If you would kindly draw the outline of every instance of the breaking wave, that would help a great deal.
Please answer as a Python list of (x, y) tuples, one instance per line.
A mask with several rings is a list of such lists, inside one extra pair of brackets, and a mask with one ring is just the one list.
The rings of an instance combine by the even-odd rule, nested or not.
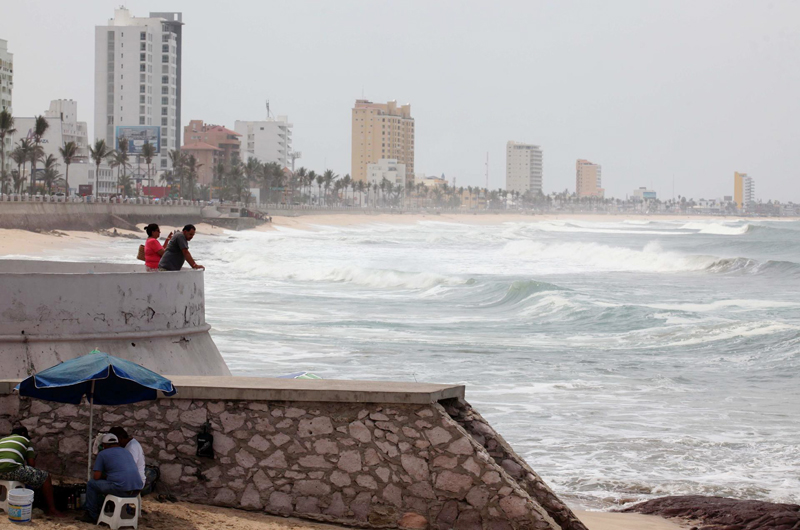
[(739, 226), (730, 226), (718, 223), (710, 223), (690, 222), (685, 224), (680, 228), (683, 230), (697, 230), (699, 234), (722, 235), (742, 235), (748, 232), (751, 228), (751, 224), (746, 224)]

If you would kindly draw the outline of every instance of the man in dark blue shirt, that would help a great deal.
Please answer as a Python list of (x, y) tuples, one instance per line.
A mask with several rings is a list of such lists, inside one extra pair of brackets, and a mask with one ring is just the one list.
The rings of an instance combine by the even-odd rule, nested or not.
[(94, 467), (94, 478), (87, 483), (87, 494), (86, 511), (83, 520), (96, 524), (106, 495), (113, 495), (121, 497), (136, 497), (144, 486), (136, 464), (130, 453), (119, 445), (119, 441), (116, 435), (108, 433), (102, 437), (103, 450), (97, 456)]

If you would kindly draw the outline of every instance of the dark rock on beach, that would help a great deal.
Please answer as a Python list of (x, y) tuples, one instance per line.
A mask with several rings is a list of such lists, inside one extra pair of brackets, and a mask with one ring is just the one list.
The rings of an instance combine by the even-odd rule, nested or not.
[(670, 518), (674, 516), (695, 522), (697, 530), (800, 530), (800, 505), (792, 504), (781, 504), (750, 500), (741, 500), (719, 497), (693, 496), (671, 496), (656, 499), (635, 505), (625, 509), (621, 512), (633, 512)]

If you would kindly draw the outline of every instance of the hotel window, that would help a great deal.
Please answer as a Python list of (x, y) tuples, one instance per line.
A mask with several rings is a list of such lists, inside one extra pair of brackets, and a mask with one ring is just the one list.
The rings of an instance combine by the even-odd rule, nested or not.
[(162, 84), (168, 84), (169, 82), (169, 77), (167, 76), (162, 76), (162, 81), (161, 79)]
[(168, 108), (166, 107), (162, 107), (161, 114), (163, 116), (167, 116), (168, 114)]
[(146, 53), (140, 53), (140, 61), (146, 61)]
[(144, 116), (140, 116), (139, 120), (139, 124), (141, 125), (145, 125), (145, 118)]
[(164, 105), (168, 105), (168, 97), (162, 97), (161, 104)]
[(146, 89), (145, 85), (140, 85), (140, 93), (145, 93)]
[(162, 63), (168, 63), (169, 61), (169, 56), (167, 55), (162, 55)]
[(144, 63), (140, 64), (140, 72), (146, 72), (146, 65), (147, 64)]
[(145, 42), (141, 42), (140, 45), (140, 51), (146, 51), (146, 44)]
[(143, 83), (146, 81), (146, 74), (142, 73), (140, 75), (140, 82)]
[(168, 118), (166, 117), (162, 117), (161, 121), (161, 125), (164, 126), (168, 125)]
[(168, 53), (169, 51), (169, 45), (167, 44), (163, 44), (162, 47), (162, 52), (164, 53)]
[(162, 94), (168, 94), (169, 88), (170, 87), (164, 86), (162, 86)]
[(146, 32), (141, 32), (140, 35), (140, 40), (145, 41), (147, 39), (147, 35)]
[(145, 102), (145, 97), (144, 95), (140, 95), (140, 104), (144, 104)]

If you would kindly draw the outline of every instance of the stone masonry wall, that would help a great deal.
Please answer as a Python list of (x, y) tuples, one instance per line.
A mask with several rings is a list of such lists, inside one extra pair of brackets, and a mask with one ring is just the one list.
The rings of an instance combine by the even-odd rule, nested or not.
[(470, 404), (461, 399), (450, 399), (441, 402), (449, 416), (465, 429), (477, 443), (481, 444), (495, 461), (560, 525), (563, 530), (589, 530), (575, 515), (555, 494), (540, 477), (513, 449)]
[[(182, 500), (306, 518), (368, 528), (419, 528), (473, 530), (533, 529), (538, 530), (583, 530), (573, 515), (466, 402), (454, 400), (427, 405), (393, 405), (341, 403), (213, 401), (176, 399), (162, 399), (142, 404), (95, 408), (95, 426), (102, 431), (119, 424), (142, 443), (149, 463), (160, 465), (162, 486)], [(16, 420), (30, 429), (38, 454), (38, 466), (49, 471), (78, 477), (85, 476), (89, 406), (60, 405), (13, 396), (0, 396), (0, 436), (8, 433)], [(212, 425), (216, 455), (213, 460), (195, 457), (195, 437), (206, 420)]]

